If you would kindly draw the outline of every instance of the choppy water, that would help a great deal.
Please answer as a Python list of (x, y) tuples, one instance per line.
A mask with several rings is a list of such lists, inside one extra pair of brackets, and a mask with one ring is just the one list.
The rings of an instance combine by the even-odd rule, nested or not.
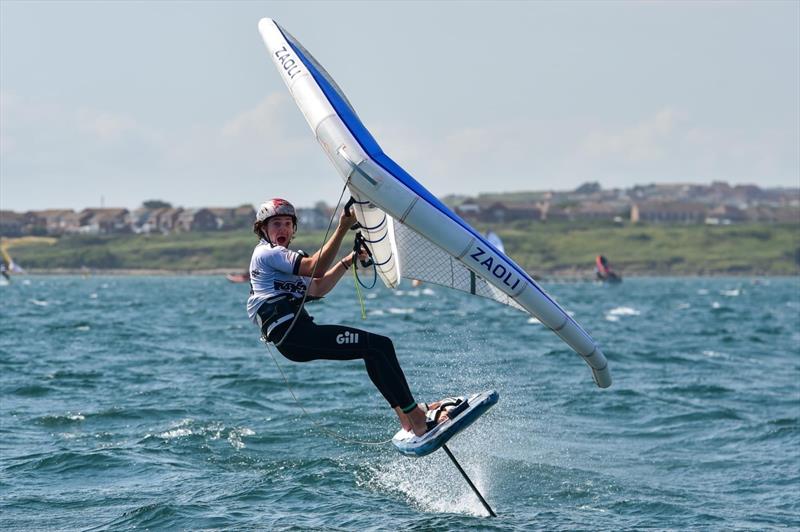
[[(339, 441), (314, 428), (314, 422), (351, 439), (389, 439), (397, 426), (358, 362), (294, 364), (277, 357), (312, 418), (302, 415), (243, 310), (247, 288), (215, 277), (168, 278), (36, 277), (0, 287), (0, 526), (9, 529), (221, 529), (614, 530), (635, 528), (776, 529), (800, 527), (800, 279), (628, 279), (618, 288), (591, 284), (550, 284), (545, 287), (601, 342), (610, 360), (616, 384), (609, 390), (597, 390), (584, 363), (552, 334), (527, 316), (485, 301), (431, 286), (395, 293), (377, 289), (368, 294), (366, 327), (393, 337), (415, 393), (423, 400), (495, 387), (501, 394), (500, 404), (449, 446), (500, 516), (490, 520), (442, 452), (420, 460), (402, 457), (389, 446), (365, 446)], [(361, 323), (351, 283), (342, 283), (326, 302), (310, 307), (318, 322)]]

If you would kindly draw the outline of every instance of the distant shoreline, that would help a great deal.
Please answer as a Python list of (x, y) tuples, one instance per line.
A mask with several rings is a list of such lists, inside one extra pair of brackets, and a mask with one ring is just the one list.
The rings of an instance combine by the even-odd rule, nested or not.
[[(52, 268), (48, 269), (28, 269), (25, 274), (14, 276), (16, 277), (50, 275), (77, 276), (130, 276), (135, 277), (152, 276), (169, 277), (192, 276), (221, 276), (240, 273), (242, 272), (234, 268), (223, 268), (188, 270), (146, 269), (91, 269)], [(692, 278), (707, 277), (748, 278), (752, 277), (773, 278), (800, 277), (800, 273), (788, 275), (773, 274), (762, 272), (732, 272), (656, 273), (631, 272), (627, 275), (623, 273), (623, 278)], [(576, 269), (539, 273), (533, 274), (534, 279), (538, 281), (560, 280), (591, 281), (595, 280), (593, 272), (583, 272)]]
[[(718, 226), (628, 226), (529, 224), (514, 224), (499, 231), (508, 256), (536, 279), (594, 278), (594, 267), (597, 255), (603, 254), (610, 262), (613, 269), (624, 277), (645, 276), (731, 276), (800, 275), (800, 232), (797, 225), (771, 225), (761, 224)], [(252, 233), (227, 232), (167, 235), (81, 236), (66, 236), (48, 244), (31, 242), (10, 247), (13, 260), (27, 270), (34, 273), (83, 275), (89, 271), (104, 275), (219, 275), (227, 273), (242, 273), (247, 270), (255, 242)], [(296, 238), (293, 249), (317, 250), (325, 234), (311, 233)]]
[(41, 275), (60, 275), (71, 276), (96, 275), (119, 276), (199, 276), (222, 275), (237, 273), (241, 273), (241, 271), (234, 268), (222, 268), (190, 270), (148, 269), (129, 269), (125, 268), (117, 269), (99, 269), (93, 268), (89, 269), (73, 268), (56, 268), (40, 269), (26, 269), (26, 273), (34, 276)]

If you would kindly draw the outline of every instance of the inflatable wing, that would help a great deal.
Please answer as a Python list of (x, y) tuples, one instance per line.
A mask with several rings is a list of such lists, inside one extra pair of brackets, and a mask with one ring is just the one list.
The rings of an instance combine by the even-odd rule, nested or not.
[(343, 178), (356, 202), (356, 214), (383, 281), (389, 287), (396, 287), (402, 277), (426, 280), (485, 297), (525, 310), (551, 329), (578, 353), (590, 367), (596, 385), (605, 388), (612, 384), (606, 359), (596, 342), (521, 268), (482, 235), (454, 213), (395, 162), (386, 155), (360, 120), (342, 91), (326, 71), (298, 41), (272, 19), (264, 18), (259, 21), (259, 30), (275, 65), (319, 143)]

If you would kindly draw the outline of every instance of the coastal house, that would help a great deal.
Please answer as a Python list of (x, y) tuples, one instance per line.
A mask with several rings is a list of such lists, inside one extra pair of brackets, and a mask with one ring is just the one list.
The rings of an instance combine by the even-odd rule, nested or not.
[(242, 205), (233, 209), (234, 223), (234, 228), (244, 228), (248, 227), (252, 228), (255, 218), (256, 212), (252, 205)]
[(218, 229), (216, 216), (207, 208), (197, 208), (195, 209), (184, 209), (178, 214), (174, 224), (174, 230), (186, 232), (193, 231), (213, 231)]
[(690, 198), (696, 198), (706, 193), (704, 192), (698, 192), (697, 185), (681, 183), (669, 183), (662, 184), (637, 185), (628, 190), (628, 196), (633, 200), (639, 203), (647, 202), (660, 203), (669, 203), (680, 202)]
[(252, 224), (255, 217), (255, 211), (252, 206), (246, 205), (234, 208), (207, 208), (213, 214), (216, 219), (217, 229), (222, 230), (228, 230), (242, 228)]
[(25, 223), (25, 216), (21, 213), (4, 210), (0, 210), (0, 236), (13, 237), (22, 236)]
[(508, 204), (501, 202), (494, 202), (490, 206), (481, 209), (478, 219), (485, 222), (494, 223), (500, 223), (517, 221), (522, 220), (529, 220), (540, 221), (542, 218), (542, 210), (539, 204), (529, 203), (516, 203)]
[(48, 210), (30, 211), (35, 215), (42, 220), (44, 227), (44, 234), (55, 235), (60, 235), (68, 232), (69, 221), (74, 218), (75, 211), (71, 209), (46, 209)]
[(692, 202), (642, 202), (631, 205), (630, 222), (635, 223), (641, 222), (656, 223), (698, 224), (704, 222), (706, 218), (708, 210), (708, 206), (704, 204)]
[(585, 220), (612, 221), (616, 218), (627, 214), (628, 206), (613, 203), (595, 202), (584, 202), (570, 208), (569, 211), (571, 219), (576, 220)]
[(476, 201), (472, 199), (466, 199), (454, 208), (456, 214), (465, 219), (478, 219), (481, 213), (481, 205)]
[(747, 216), (749, 220), (772, 223), (800, 224), (800, 206), (779, 206), (777, 207), (761, 205), (748, 209)]
[(522, 220), (541, 220), (542, 212), (540, 204), (529, 201), (510, 201), (506, 202), (485, 199), (481, 200), (467, 199), (454, 208), (456, 214), (465, 219), (490, 223), (501, 223)]
[(327, 228), (332, 214), (331, 209), (326, 206), (323, 209), (319, 206), (312, 208), (300, 208), (296, 209), (296, 212), (298, 220), (298, 225), (305, 229), (314, 229), (318, 230)]
[(210, 207), (206, 209), (214, 216), (217, 230), (228, 229), (232, 228), (233, 222), (233, 208), (228, 208)]
[(164, 234), (168, 234), (177, 230), (178, 230), (178, 221), (184, 209), (177, 207), (166, 207), (164, 208), (160, 208), (156, 214), (156, 225), (157, 231)]
[(84, 211), (77, 212), (74, 211), (63, 215), (63, 230), (65, 234), (77, 234), (82, 232), (86, 232), (83, 228), (86, 224), (93, 213)]
[(134, 233), (141, 234), (147, 234), (158, 233), (167, 234), (173, 231), (178, 214), (183, 210), (179, 208), (167, 207), (158, 207), (154, 208), (142, 207), (130, 214), (131, 229)]
[(129, 221), (129, 211), (124, 208), (94, 208), (90, 209), (85, 209), (81, 213), (82, 217), (82, 221), (79, 232), (89, 234), (105, 234), (126, 233), (131, 231), (131, 227)]
[(764, 191), (759, 187), (755, 185), (736, 185), (733, 189), (732, 194), (739, 204), (741, 206), (746, 206), (756, 202), (764, 196)]
[(37, 214), (36, 211), (28, 211), (23, 213), (19, 213), (12, 211), (0, 211), (0, 235), (12, 237), (15, 236), (38, 235), (43, 235), (47, 234), (46, 224), (45, 219)]
[(28, 211), (22, 214), (23, 220), (22, 235), (35, 235), (39, 236), (47, 234), (46, 222), (45, 218), (41, 216), (35, 211)]
[(143, 207), (135, 210), (129, 214), (129, 218), (132, 232), (138, 234), (148, 234), (154, 231), (153, 216), (155, 209), (152, 209)]
[(542, 215), (541, 219), (544, 222), (552, 221), (550, 222), (567, 221), (571, 219), (571, 215), (568, 209), (560, 205), (548, 201), (541, 205)]
[(720, 205), (709, 210), (705, 219), (705, 223), (709, 225), (727, 225), (733, 223), (740, 223), (746, 221), (748, 217), (745, 211), (734, 206), (728, 205)]

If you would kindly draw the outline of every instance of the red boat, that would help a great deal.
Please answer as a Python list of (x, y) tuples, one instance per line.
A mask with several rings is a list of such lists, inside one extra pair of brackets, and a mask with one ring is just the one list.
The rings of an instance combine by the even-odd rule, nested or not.
[(236, 283), (246, 283), (250, 281), (250, 276), (249, 271), (241, 274), (226, 274), (226, 279), (231, 282)]

